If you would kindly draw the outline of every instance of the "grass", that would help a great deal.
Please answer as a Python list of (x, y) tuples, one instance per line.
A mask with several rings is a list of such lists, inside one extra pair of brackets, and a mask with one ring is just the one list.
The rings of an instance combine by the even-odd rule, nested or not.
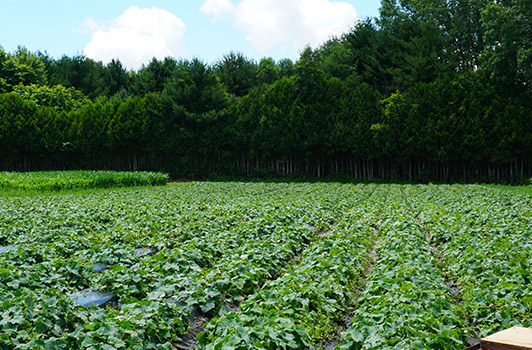
[(43, 172), (28, 172), (24, 173), (12, 172), (0, 172), (0, 190), (4, 195), (16, 195), (23, 192), (30, 193), (37, 193), (75, 190), (84, 189), (149, 186), (164, 185), (168, 182), (169, 178), (167, 174), (152, 172), (123, 172), (101, 171), (45, 171)]

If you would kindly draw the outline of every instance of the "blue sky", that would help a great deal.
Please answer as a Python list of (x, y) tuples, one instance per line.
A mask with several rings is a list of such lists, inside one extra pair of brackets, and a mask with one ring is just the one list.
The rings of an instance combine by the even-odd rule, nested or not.
[(381, 0), (345, 0), (341, 1), (325, 0), (192, 0), (188, 1), (162, 0), (155, 1), (107, 0), (78, 1), (73, 0), (19, 0), (15, 1), (2, 1), (0, 8), (0, 46), (12, 53), (20, 44), (32, 51), (45, 51), (53, 57), (82, 54), (104, 62), (117, 57), (129, 67), (135, 69), (153, 57), (171, 56), (188, 58), (197, 57), (209, 62), (215, 62), (230, 51), (239, 51), (256, 60), (265, 57), (296, 59), (300, 50), (307, 44), (317, 46), (328, 37), (344, 32), (358, 19), (377, 16)]

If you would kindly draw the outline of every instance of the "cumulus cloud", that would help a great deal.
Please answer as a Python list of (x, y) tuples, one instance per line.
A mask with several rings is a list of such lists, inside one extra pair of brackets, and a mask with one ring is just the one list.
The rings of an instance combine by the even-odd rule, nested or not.
[(315, 47), (321, 44), (332, 36), (340, 35), (349, 29), (358, 19), (357, 11), (352, 5), (341, 1), (319, 0), (240, 0), (236, 5), (229, 0), (206, 0), (200, 9), (204, 14), (212, 15), (215, 21), (225, 15), (230, 15), (236, 25), (247, 33), (246, 39), (260, 52), (265, 53), (276, 45), (291, 44), (296, 53), (307, 45)]
[(170, 56), (175, 57), (185, 54), (181, 43), (186, 27), (182, 20), (166, 10), (155, 8), (143, 9), (133, 6), (128, 9), (121, 15), (107, 24), (98, 24), (92, 19), (85, 19), (85, 26), (92, 31), (92, 40), (85, 46), (84, 53), (87, 57), (107, 63), (117, 58), (128, 68), (137, 69), (150, 61), (154, 57), (161, 59)]
[(73, 28), (73, 31), (81, 35), (86, 35), (91, 34), (102, 29), (102, 25), (98, 23), (92, 18), (89, 17), (84, 20), (82, 25)]
[(206, 0), (202, 6), (201, 5), (200, 11), (206, 14), (213, 16), (213, 21), (219, 20), (226, 14), (232, 14), (235, 10), (233, 3), (229, 0)]

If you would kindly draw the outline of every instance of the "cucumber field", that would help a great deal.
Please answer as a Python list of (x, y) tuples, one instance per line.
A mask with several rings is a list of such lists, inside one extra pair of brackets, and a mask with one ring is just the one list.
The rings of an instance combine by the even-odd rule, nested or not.
[(0, 349), (302, 349), (462, 349), (478, 342), (479, 338), (516, 325), (532, 328), (532, 196), (480, 185), (430, 185), (306, 183), (191, 182), (139, 188), (123, 188), (50, 194), (34, 194), (0, 197)]

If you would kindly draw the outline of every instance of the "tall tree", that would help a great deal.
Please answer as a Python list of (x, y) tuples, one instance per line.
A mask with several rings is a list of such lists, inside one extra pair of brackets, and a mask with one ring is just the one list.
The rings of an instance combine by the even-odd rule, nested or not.
[(483, 61), (483, 66), (493, 79), (499, 83), (508, 86), (516, 84), (525, 85), (532, 90), (532, 0), (506, 0), (504, 1), (490, 2), (482, 13), (482, 19), (484, 30), (485, 47), (482, 55)]
[(129, 76), (126, 70), (120, 61), (114, 59), (105, 66), (107, 72), (105, 82), (108, 88), (108, 95), (113, 96), (123, 91), (127, 91), (129, 84)]
[(197, 59), (191, 60), (183, 60), (179, 62), (174, 77), (167, 82), (163, 92), (163, 96), (170, 105), (179, 109), (184, 108), (190, 118), (200, 120), (211, 116), (210, 112), (224, 109), (227, 105), (227, 96), (212, 69), (203, 62)]
[(40, 53), (34, 53), (30, 52), (27, 48), (19, 46), (15, 52), (13, 58), (19, 65), (23, 65), (28, 67), (34, 72), (35, 76), (30, 83), (41, 85), (47, 84), (48, 80), (46, 65), (44, 55)]
[(257, 70), (257, 80), (258, 84), (271, 84), (279, 78), (279, 68), (275, 62), (272, 58), (263, 58), (259, 63)]
[(79, 91), (73, 88), (66, 88), (60, 85), (52, 87), (44, 86), (40, 86), (33, 84), (31, 85), (18, 85), (13, 88), (13, 91), (19, 95), (23, 96), (26, 100), (31, 101), (40, 106), (50, 107), (58, 111), (68, 111), (79, 108), (81, 106), (89, 102), (86, 96)]
[[(19, 60), (11, 54), (4, 52), (0, 47), (0, 92), (4, 92), (11, 91), (12, 87), (21, 84), (27, 85), (39, 83), (44, 77), (42, 70), (40, 75), (35, 70), (33, 66), (34, 64), (37, 69), (43, 68), (36, 62), (29, 58), (27, 60), (21, 59)], [(34, 57), (28, 53), (28, 56)], [(24, 63), (28, 60), (28, 64)], [(22, 48), (21, 51), (25, 52)]]
[(257, 81), (257, 66), (254, 61), (251, 60), (241, 53), (235, 52), (230, 52), (229, 54), (225, 55), (221, 61), (216, 64), (215, 69), (215, 74), (219, 77), (221, 82), (226, 86), (229, 92), (239, 97), (246, 95), (252, 87), (256, 85)]
[(53, 62), (49, 67), (49, 81), (50, 85), (62, 85), (66, 87), (73, 87), (79, 90), (92, 99), (94, 99), (99, 96), (107, 96), (109, 92), (109, 88), (105, 80), (106, 72), (105, 68), (101, 62), (97, 62), (83, 56), (76, 56), (72, 57), (65, 56)]
[(152, 92), (162, 92), (166, 83), (176, 74), (178, 63), (174, 58), (167, 57), (163, 60), (159, 60), (154, 57), (147, 66), (143, 66), (137, 73), (132, 75), (131, 82), (131, 92), (136, 95), (143, 95)]

